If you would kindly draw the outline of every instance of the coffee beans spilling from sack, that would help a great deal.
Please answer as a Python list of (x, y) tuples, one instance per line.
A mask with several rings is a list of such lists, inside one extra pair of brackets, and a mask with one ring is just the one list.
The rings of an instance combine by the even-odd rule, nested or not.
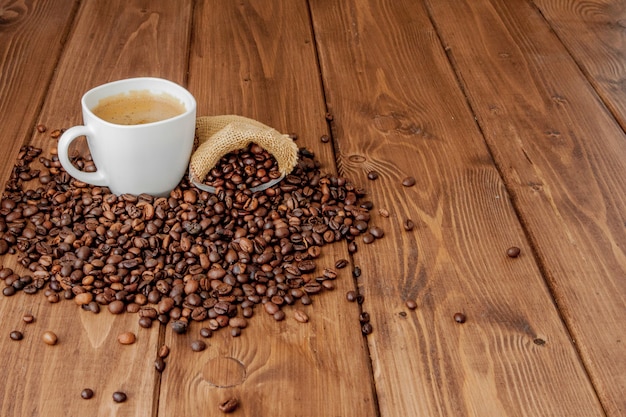
[[(337, 271), (319, 266), (317, 260), (324, 245), (347, 240), (351, 253), (357, 249), (356, 237), (369, 231), (371, 201), (361, 201), (367, 193), (344, 178), (321, 173), (313, 153), (301, 148), (296, 168), (276, 186), (254, 193), (247, 188), (223, 187), (215, 194), (199, 190), (185, 180), (167, 197), (113, 195), (107, 189), (78, 182), (64, 172), (56, 156), (44, 157), (38, 148), (23, 147), (0, 202), (0, 255), (15, 254), (20, 265), (18, 272), (6, 267), (0, 269), (0, 277), (5, 283), (2, 294), (9, 296), (20, 290), (28, 294), (43, 293), (50, 302), (73, 298), (83, 309), (97, 313), (103, 305), (111, 313), (138, 312), (140, 326), (150, 327), (153, 321), (170, 322), (174, 331), (184, 333), (190, 321), (208, 321), (207, 327), (212, 330), (230, 326), (240, 332), (259, 304), (278, 321), (284, 319), (283, 306), (312, 303), (312, 296), (334, 287)], [(75, 164), (86, 169), (94, 166), (91, 161), (74, 157)], [(232, 164), (239, 156), (228, 155), (222, 160)], [(225, 175), (223, 163), (212, 174)], [(244, 169), (248, 164), (233, 164)]]

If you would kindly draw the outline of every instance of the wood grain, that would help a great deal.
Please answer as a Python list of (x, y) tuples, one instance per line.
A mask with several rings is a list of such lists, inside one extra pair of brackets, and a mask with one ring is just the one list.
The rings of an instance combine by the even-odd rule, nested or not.
[[(363, 307), (371, 313), (375, 329), (369, 340), (381, 415), (398, 415), (599, 416), (604, 415), (543, 279), (508, 194), (465, 101), (440, 40), (424, 6), (413, 1), (330, 2), (321, 0), (310, 2), (328, 104), (334, 116), (342, 174), (365, 181), (367, 171), (378, 171), (379, 179), (367, 184), (376, 207), (388, 210), (391, 216), (374, 218), (374, 222), (386, 230), (385, 238), (369, 246), (364, 244), (354, 258), (364, 271), (359, 282), (366, 299)], [(442, 1), (438, 6), (458, 15), (437, 17), (460, 37), (469, 36), (459, 23), (466, 21), (465, 9)], [(523, 255), (515, 260), (506, 256), (507, 247), (520, 246)], [(401, 186), (403, 177), (414, 176), (417, 184), (411, 188)], [(401, 225), (409, 217), (417, 226), (410, 234)], [(407, 299), (417, 300), (418, 309), (412, 312), (403, 305)], [(467, 322), (461, 325), (452, 318), (457, 311), (467, 315)], [(471, 29), (479, 33), (490, 30), (487, 24)], [(465, 64), (479, 75), (479, 69)]]
[[(438, 2), (428, 2), (444, 44), (448, 46), (466, 93), (482, 130), (537, 252), (551, 290), (593, 382), (607, 416), (622, 416), (626, 407), (624, 393), (626, 389), (626, 358), (623, 353), (623, 314), (626, 309), (626, 282), (623, 278), (626, 271), (624, 215), (623, 209), (626, 205), (626, 183), (622, 180), (626, 167), (626, 136), (600, 101), (592, 87), (537, 10), (524, 2), (494, 1), (487, 2), (462, 2), (455, 8), (442, 7)], [(597, 59), (593, 66), (610, 65)]]
[(626, 3), (620, 0), (579, 1), (575, 2), (560, 0), (535, 0), (534, 2), (566, 48), (624, 130), (626, 130), (626, 53), (624, 37), (626, 26)]
[[(160, 415), (219, 415), (218, 404), (231, 397), (239, 398), (238, 416), (376, 416), (376, 407), (366, 346), (360, 331), (358, 305), (345, 301), (345, 293), (355, 287), (349, 269), (342, 269), (338, 277), (336, 290), (314, 298), (313, 306), (301, 307), (311, 318), (307, 324), (295, 322), (292, 308), (286, 308), (287, 320), (277, 323), (259, 307), (240, 337), (234, 338), (224, 329), (208, 340), (209, 347), (201, 353), (191, 353), (190, 342), (197, 338), (200, 325), (192, 327), (187, 336), (174, 335), (168, 328), (165, 341), (173, 348), (161, 383)], [(306, 146), (315, 152), (325, 172), (334, 172), (331, 144), (320, 143), (319, 137), (328, 131), (324, 117), (325, 111), (310, 25), (305, 1), (248, 1), (230, 2), (211, 1), (196, 4), (189, 84), (198, 101), (199, 115), (210, 115), (234, 113), (254, 118), (283, 132), (297, 132), (299, 146)], [(337, 245), (325, 248), (317, 267), (332, 266), (339, 257), (347, 257), (346, 246)]]
[(2, 150), (0, 154), (0, 185), (3, 189), (20, 147), (31, 137), (35, 127), (35, 118), (39, 111), (54, 69), (62, 49), (62, 44), (75, 14), (75, 6), (71, 1), (60, 4), (50, 1), (25, 2), (21, 1), (2, 1), (0, 5), (0, 76), (0, 118)]
[[(50, 306), (41, 294), (31, 298), (22, 294), (11, 298), (2, 297), (0, 305), (2, 343), (0, 343), (0, 356), (11, 358), (11, 363), (0, 382), (0, 415), (57, 416), (80, 415), (121, 416), (144, 416), (153, 414), (158, 396), (155, 392), (157, 377), (153, 364), (161, 335), (157, 326), (149, 330), (139, 328), (136, 315), (126, 314), (116, 317), (105, 311), (98, 316), (81, 311), (72, 301)], [(89, 88), (108, 81), (133, 76), (159, 76), (181, 83), (185, 81), (192, 7), (190, 2), (149, 2), (141, 0), (125, 1), (89, 2), (81, 3), (70, 36), (64, 49), (37, 122), (47, 125), (49, 130), (65, 128), (80, 123), (80, 97)], [(30, 310), (37, 316), (37, 322), (24, 329), (26, 338), (18, 343), (7, 343), (9, 331), (20, 326), (21, 315)], [(46, 155), (57, 145), (49, 134), (35, 133), (29, 143), (43, 148)], [(59, 345), (51, 347), (39, 342), (40, 334), (48, 328), (59, 335)], [(134, 331), (138, 336), (138, 342), (130, 346), (120, 346), (116, 338), (122, 331)], [(126, 392), (129, 400), (122, 404), (114, 403), (111, 396), (116, 389)], [(87, 402), (80, 397), (81, 389), (91, 387), (97, 395)], [(15, 265), (15, 260), (3, 257), (3, 265)]]

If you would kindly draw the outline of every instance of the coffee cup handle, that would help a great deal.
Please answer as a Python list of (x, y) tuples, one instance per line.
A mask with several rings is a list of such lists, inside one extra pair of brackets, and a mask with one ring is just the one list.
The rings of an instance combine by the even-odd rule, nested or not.
[(58, 142), (58, 154), (59, 160), (63, 167), (69, 175), (82, 182), (98, 186), (107, 186), (108, 184), (107, 179), (103, 171), (99, 169), (94, 172), (87, 172), (77, 169), (71, 162), (69, 158), (69, 146), (77, 137), (93, 135), (93, 132), (86, 126), (74, 126), (63, 133)]

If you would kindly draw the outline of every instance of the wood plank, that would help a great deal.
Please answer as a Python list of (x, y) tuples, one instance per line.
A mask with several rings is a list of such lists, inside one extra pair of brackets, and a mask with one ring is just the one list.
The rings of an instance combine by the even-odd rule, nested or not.
[[(362, 245), (354, 260), (363, 270), (359, 283), (375, 328), (369, 340), (381, 416), (421, 415), (576, 416), (604, 415), (544, 281), (509, 196), (474, 121), (439, 38), (422, 3), (406, 0), (350, 1), (340, 2), (313, 0), (311, 8), (328, 105), (332, 112), (342, 171), (346, 176), (365, 181), (367, 171), (378, 171), (379, 179), (368, 184), (374, 203), (390, 212), (388, 219), (377, 215), (373, 221), (385, 229), (385, 238), (370, 245)], [(470, 21), (466, 8), (439, 1), (437, 24), (444, 24), (460, 38), (470, 39), (482, 33), (475, 28), (458, 30)], [(515, 259), (507, 258), (507, 247), (520, 246), (522, 255)], [(415, 176), (417, 185), (408, 189), (401, 185), (404, 176)], [(401, 225), (408, 217), (417, 224), (410, 234)], [(416, 300), (418, 307), (414, 312), (405, 308), (405, 300)], [(468, 319), (462, 326), (452, 318), (459, 311)], [(475, 8), (489, 3), (485, 0), (472, 2)], [(451, 16), (444, 15), (439, 9), (446, 9)]]
[[(11, 366), (7, 366), (0, 382), (0, 414), (15, 416), (45, 415), (50, 416), (84, 415), (117, 416), (147, 416), (156, 410), (158, 376), (153, 365), (161, 336), (158, 325), (149, 330), (139, 328), (136, 314), (114, 316), (106, 312), (95, 315), (82, 311), (72, 301), (49, 306), (42, 295), (30, 296), (20, 294), (10, 298), (2, 297), (0, 304), (0, 330), (3, 340), (0, 344), (0, 356), (10, 359)], [(44, 123), (50, 130), (69, 127), (81, 122), (79, 97), (90, 87), (114, 79), (143, 75), (160, 76), (181, 83), (185, 81), (192, 7), (190, 2), (113, 0), (105, 2), (86, 1), (81, 4), (71, 35), (67, 42), (37, 123)], [(47, 134), (33, 134), (30, 143), (43, 148), (47, 156), (57, 143)], [(124, 331), (134, 331), (139, 338), (133, 346), (122, 346), (117, 341), (118, 334)], [(49, 347), (40, 341), (41, 332), (50, 329), (59, 335), (59, 345)], [(11, 342), (7, 335), (15, 328), (24, 328), (25, 338), (19, 342)], [(123, 404), (115, 404), (111, 397), (115, 389), (127, 392), (128, 400)], [(31, 311), (38, 320), (27, 327), (21, 322), (22, 313)], [(88, 401), (80, 399), (81, 390), (87, 386), (95, 391), (95, 397)], [(15, 265), (15, 257), (1, 259), (4, 265)]]
[(623, 34), (626, 27), (626, 4), (621, 0), (602, 0), (579, 2), (574, 2), (562, 0), (533, 0), (544, 18), (548, 20), (550, 25), (607, 106), (621, 125), (622, 129), (626, 131), (626, 51)]
[[(347, 267), (339, 271), (336, 290), (316, 296), (311, 306), (296, 305), (310, 316), (310, 320), (306, 325), (294, 321), (292, 308), (284, 307), (288, 319), (277, 323), (258, 305), (249, 325), (239, 337), (233, 338), (227, 329), (216, 332), (205, 351), (191, 354), (189, 346), (203, 324), (193, 323), (187, 335), (181, 336), (167, 332), (166, 339), (172, 350), (161, 386), (160, 415), (217, 415), (219, 403), (231, 397), (240, 399), (239, 416), (375, 416), (376, 411), (367, 350), (360, 331), (358, 305), (345, 301), (345, 292), (355, 287)], [(198, 99), (199, 115), (238, 114), (254, 118), (283, 132), (297, 132), (299, 146), (306, 146), (315, 152), (324, 172), (335, 172), (331, 145), (320, 143), (319, 137), (328, 131), (325, 119), (325, 111), (306, 1), (257, 1), (223, 2), (214, 0), (196, 4), (189, 82), (190, 89)], [(348, 257), (345, 245), (324, 246), (322, 255), (317, 262), (319, 268), (334, 265), (336, 259)]]
[(60, 3), (49, 1), (44, 1), (31, 3), (5, 1), (0, 4), (0, 83), (0, 125), (2, 129), (0, 144), (3, 151), (0, 155), (0, 185), (3, 190), (19, 149), (32, 134), (35, 126), (35, 118), (40, 108), (55, 65), (62, 50), (62, 42), (75, 13), (75, 5), (71, 2)]
[(453, 9), (433, 1), (428, 2), (434, 20), (454, 62), (470, 103), (536, 250), (549, 285), (593, 382), (607, 415), (621, 417), (626, 409), (626, 357), (624, 353), (622, 316), (626, 308), (626, 271), (624, 215), (623, 209), (626, 205), (626, 184), (622, 179), (626, 168), (626, 136), (598, 98), (595, 92), (537, 10), (527, 2), (493, 1), (463, 2)]

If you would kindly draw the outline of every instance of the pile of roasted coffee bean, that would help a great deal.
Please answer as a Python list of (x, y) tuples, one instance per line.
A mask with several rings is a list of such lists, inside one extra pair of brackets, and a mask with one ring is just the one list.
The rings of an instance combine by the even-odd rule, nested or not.
[[(305, 149), (300, 149), (298, 167), (279, 184), (255, 194), (248, 189), (256, 183), (249, 178), (271, 176), (275, 172), (273, 156), (253, 145), (241, 155), (227, 155), (211, 174), (218, 180), (223, 177), (228, 179), (216, 194), (198, 190), (184, 181), (167, 197), (114, 195), (106, 188), (92, 186), (76, 181), (63, 170), (56, 156), (44, 157), (40, 149), (29, 147), (22, 148), (0, 203), (0, 254), (16, 254), (23, 270), (19, 273), (9, 268), (0, 268), (0, 277), (5, 283), (2, 293), (8, 297), (21, 290), (29, 294), (43, 293), (51, 303), (70, 298), (84, 309), (97, 313), (104, 307), (114, 314), (125, 312), (138, 313), (141, 327), (150, 327), (154, 321), (170, 323), (174, 331), (184, 334), (190, 321), (207, 321), (206, 327), (212, 331), (229, 326), (241, 330), (257, 305), (277, 320), (284, 319), (283, 305), (310, 304), (313, 296), (334, 287), (335, 269), (318, 266), (317, 260), (324, 245), (347, 240), (350, 252), (357, 251), (357, 237), (365, 233), (379, 239), (383, 232), (369, 227), (371, 202), (362, 201), (367, 193), (343, 178), (321, 173), (313, 154)], [(73, 162), (84, 169), (94, 169), (91, 161), (75, 157)]]
[(253, 143), (252, 143), (245, 148), (225, 155), (207, 175), (204, 183), (210, 186), (222, 188), (228, 190), (235, 190), (247, 188), (253, 188), (267, 183), (281, 176), (276, 159), (265, 149)]

